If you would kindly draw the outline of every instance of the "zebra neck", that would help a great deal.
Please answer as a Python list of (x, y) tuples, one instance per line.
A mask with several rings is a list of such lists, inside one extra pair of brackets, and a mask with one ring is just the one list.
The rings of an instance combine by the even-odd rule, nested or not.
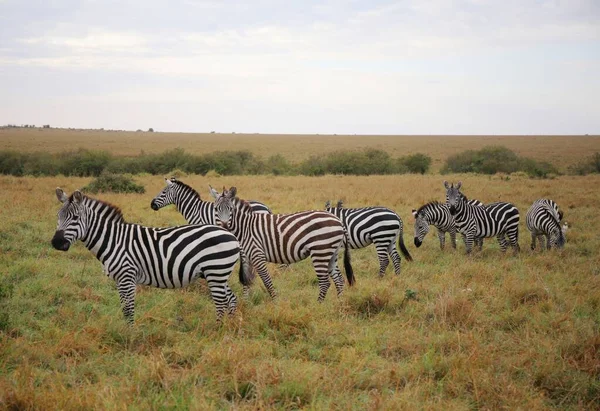
[[(175, 204), (178, 210), (181, 213), (188, 223), (193, 224), (201, 223), (210, 224), (214, 224), (214, 205), (211, 203), (201, 200), (199, 196), (194, 197), (193, 193), (188, 193), (188, 196), (177, 196)], [(204, 207), (208, 208), (208, 215), (213, 216), (213, 218), (209, 221), (203, 221), (207, 218), (201, 214)]]
[(89, 208), (87, 209), (88, 229), (82, 240), (85, 246), (101, 261), (105, 261), (115, 243), (115, 238), (124, 233), (131, 224), (127, 224), (123, 219), (120, 211), (112, 209), (109, 207), (101, 207), (97, 210)]

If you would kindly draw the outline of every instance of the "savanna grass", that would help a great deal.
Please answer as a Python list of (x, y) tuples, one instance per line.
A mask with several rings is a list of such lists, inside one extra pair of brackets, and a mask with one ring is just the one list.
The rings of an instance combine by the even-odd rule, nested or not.
[[(280, 298), (271, 302), (258, 279), (247, 300), (242, 300), (237, 314), (217, 326), (206, 285), (201, 282), (183, 290), (138, 289), (135, 328), (128, 328), (121, 314), (116, 286), (102, 274), (101, 266), (80, 242), (65, 254), (50, 248), (58, 207), (53, 188), (59, 186), (70, 192), (89, 184), (90, 178), (0, 178), (0, 313), (0, 408), (121, 409), (221, 409), (294, 408), (331, 409), (597, 409), (600, 399), (600, 276), (598, 203), (600, 176), (560, 177), (550, 180), (448, 174), (444, 179), (463, 182), (464, 193), (485, 202), (508, 200), (521, 209), (520, 256), (502, 255), (495, 239), (487, 239), (482, 250), (467, 258), (459, 238), (458, 249), (441, 252), (434, 232), (429, 233), (420, 249), (412, 247), (413, 228), (411, 210), (430, 200), (445, 200), (440, 176), (304, 177), (203, 177), (192, 175), (181, 178), (208, 199), (207, 187), (237, 186), (240, 197), (264, 201), (277, 213), (322, 208), (326, 200), (342, 199), (347, 206), (382, 205), (396, 210), (405, 222), (404, 237), (415, 262), (402, 261), (402, 274), (396, 277), (391, 269), (380, 279), (373, 247), (351, 253), (357, 284), (338, 299), (331, 290), (322, 305), (315, 301), (316, 277), (308, 261), (282, 268), (269, 266)], [(557, 201), (571, 227), (564, 251), (531, 252), (523, 215), (532, 201), (545, 196)], [(185, 219), (172, 207), (155, 212), (150, 209), (150, 199), (164, 187), (163, 178), (138, 175), (135, 179), (147, 189), (145, 194), (103, 194), (98, 196), (121, 207), (126, 220), (152, 226), (183, 225)], [(241, 297), (241, 285), (232, 277), (233, 291)]]

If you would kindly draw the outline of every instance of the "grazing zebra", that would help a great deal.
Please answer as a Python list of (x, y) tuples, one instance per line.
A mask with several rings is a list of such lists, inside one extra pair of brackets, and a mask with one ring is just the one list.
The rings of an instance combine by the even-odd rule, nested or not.
[[(463, 183), (459, 182), (455, 185), (449, 185), (447, 181), (443, 181), (446, 189), (446, 203), (449, 207), (450, 214), (454, 215), (457, 231), (461, 233), (467, 249), (467, 255), (471, 252), (473, 244), (475, 238), (484, 238), (496, 236), (500, 245), (501, 250), (505, 252), (509, 241), (516, 254), (520, 250), (518, 242), (519, 210), (513, 205), (505, 202), (500, 202), (492, 203), (482, 207), (469, 204), (467, 198), (459, 191)], [(508, 243), (505, 237), (508, 236)]]
[(558, 206), (553, 200), (545, 199), (537, 199), (529, 209), (526, 215), (526, 223), (527, 227), (531, 233), (532, 242), (531, 243), (531, 249), (535, 251), (536, 243), (536, 238), (539, 239), (541, 249), (544, 250), (544, 235), (546, 238), (546, 248), (549, 249), (552, 247), (561, 248), (565, 245), (565, 239), (564, 234), (566, 230), (560, 225), (563, 215)]
[[(170, 204), (174, 204), (189, 224), (216, 224), (216, 216), (214, 203), (201, 200), (200, 194), (193, 188), (173, 177), (170, 179), (165, 178), (166, 186), (151, 202), (151, 208), (156, 211)], [(264, 204), (257, 201), (249, 201), (250, 206), (254, 212), (271, 214), (271, 210)]]
[(380, 265), (379, 276), (383, 276), (389, 263), (388, 254), (393, 263), (395, 274), (401, 274), (401, 259), (394, 245), (397, 239), (401, 251), (408, 261), (412, 261), (412, 257), (406, 248), (403, 241), (403, 221), (393, 210), (383, 207), (343, 208), (343, 202), (339, 200), (335, 209), (328, 200), (325, 205), (325, 211), (333, 214), (341, 220), (348, 233), (349, 240), (348, 242), (351, 249), (365, 248), (371, 244), (375, 245)]
[[(275, 298), (276, 294), (265, 262), (285, 264), (297, 262), (310, 257), (318, 279), (319, 287), (318, 301), (323, 301), (330, 285), (329, 276), (333, 279), (338, 295), (342, 293), (344, 284), (337, 263), (337, 259), (340, 249), (346, 245), (347, 238), (345, 230), (340, 220), (329, 213), (321, 211), (308, 211), (289, 214), (260, 214), (252, 212), (247, 202), (236, 197), (237, 189), (233, 186), (228, 190), (224, 189), (221, 194), (215, 195), (215, 206), (219, 222), (237, 237), (245, 254), (256, 269), (271, 297)], [(344, 264), (347, 278), (350, 285), (354, 284), (354, 279), (348, 247), (345, 247)]]
[[(449, 233), (452, 248), (456, 249), (456, 226), (454, 218), (450, 212), (449, 207), (445, 204), (434, 201), (421, 206), (418, 210), (413, 209), (412, 212), (415, 219), (415, 232), (414, 243), (417, 248), (421, 246), (425, 236), (429, 231), (429, 226), (432, 225), (436, 227), (440, 244), (440, 248), (443, 250), (445, 246), (445, 233)], [(483, 203), (476, 199), (472, 199), (467, 202), (475, 206), (483, 206)], [(474, 239), (475, 244), (482, 250), (483, 238)]]
[[(149, 285), (160, 288), (178, 288), (185, 287), (198, 278), (206, 278), (216, 308), (218, 322), (228, 306), (229, 313), (235, 312), (237, 301), (227, 282), (240, 254), (239, 242), (231, 233), (214, 225), (190, 225), (167, 228), (153, 228), (126, 223), (120, 209), (102, 201), (90, 198), (77, 191), (69, 197), (58, 187), (56, 193), (58, 200), (64, 204), (58, 213), (57, 230), (51, 242), (55, 249), (67, 251), (73, 242), (81, 240), (103, 265), (105, 274), (117, 282), (123, 313), (128, 323), (133, 324), (136, 284)], [(240, 270), (240, 279), (244, 278), (246, 274)]]

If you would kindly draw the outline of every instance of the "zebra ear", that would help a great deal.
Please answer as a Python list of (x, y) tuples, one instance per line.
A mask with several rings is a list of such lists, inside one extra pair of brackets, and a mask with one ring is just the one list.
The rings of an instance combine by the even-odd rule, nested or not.
[(562, 210), (559, 210), (558, 213), (559, 218), (559, 222), (562, 221), (563, 217), (564, 214), (563, 214)]
[(446, 189), (449, 189), (450, 187), (448, 182), (446, 181), (444, 181), (444, 185)]
[(56, 191), (56, 195), (58, 200), (62, 203), (65, 203), (68, 199), (67, 195), (66, 195), (62, 189), (57, 187), (55, 191)]
[(76, 190), (73, 194), (73, 198), (74, 202), (78, 203), (82, 202), (83, 198), (83, 194), (78, 190)]
[(343, 200), (338, 200), (336, 207), (339, 208), (343, 208)]
[(460, 189), (462, 185), (462, 182), (459, 181), (456, 185), (456, 189)]
[(329, 200), (327, 200), (325, 204), (325, 208), (330, 208), (331, 206), (331, 201)]
[(171, 180), (166, 177), (164, 178), (167, 186), (171, 185), (172, 184), (173, 184), (172, 180)]
[(413, 209), (412, 208), (412, 213), (415, 219), (417, 216), (417, 210)]
[(209, 192), (212, 197), (216, 200), (220, 193), (216, 190), (209, 184)]
[(231, 187), (229, 191), (229, 195), (231, 198), (235, 198), (237, 194), (237, 188), (233, 186), (234, 187)]

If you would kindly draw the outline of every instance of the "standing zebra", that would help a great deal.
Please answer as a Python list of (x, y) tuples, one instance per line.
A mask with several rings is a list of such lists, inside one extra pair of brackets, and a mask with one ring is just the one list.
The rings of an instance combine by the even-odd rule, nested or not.
[(401, 251), (408, 261), (412, 261), (412, 257), (406, 248), (403, 241), (403, 221), (393, 210), (383, 207), (343, 208), (343, 202), (339, 200), (335, 209), (328, 200), (325, 205), (325, 211), (333, 214), (341, 220), (348, 233), (349, 240), (348, 242), (351, 249), (365, 248), (371, 244), (375, 245), (380, 265), (379, 276), (383, 276), (389, 263), (388, 254), (393, 263), (395, 274), (400, 274), (401, 268), (401, 259), (396, 249), (395, 244), (397, 239)]
[[(52, 241), (53, 248), (67, 252), (73, 242), (81, 240), (103, 265), (105, 273), (117, 283), (124, 317), (133, 325), (136, 284), (149, 285), (160, 288), (178, 288), (185, 287), (198, 278), (206, 278), (216, 308), (218, 322), (228, 306), (230, 314), (236, 311), (237, 300), (228, 285), (227, 281), (240, 255), (239, 243), (233, 235), (222, 228), (212, 225), (191, 225), (167, 228), (153, 228), (126, 223), (120, 209), (102, 201), (90, 198), (77, 191), (69, 197), (58, 187), (56, 193), (58, 200), (64, 204), (59, 212), (57, 229)], [(240, 278), (245, 278), (244, 273), (240, 270)]]
[[(454, 216), (456, 224), (457, 231), (461, 233), (467, 250), (467, 254), (471, 253), (474, 239), (496, 236), (500, 245), (502, 251), (505, 252), (509, 241), (516, 254), (520, 250), (518, 242), (519, 210), (513, 205), (505, 202), (500, 202), (492, 203), (482, 207), (469, 204), (467, 198), (459, 191), (463, 183), (458, 182), (456, 186), (450, 185), (444, 180), (444, 185), (446, 189), (446, 203), (449, 207), (450, 213)], [(508, 236), (508, 243), (505, 237)]]
[[(191, 187), (173, 177), (170, 179), (165, 178), (166, 186), (151, 202), (151, 208), (156, 211), (170, 204), (174, 204), (189, 224), (216, 224), (215, 204), (211, 202), (203, 201), (199, 193)], [(249, 201), (250, 206), (255, 213), (271, 213), (270, 209), (264, 204), (257, 201)]]
[(531, 233), (532, 242), (531, 243), (531, 249), (534, 250), (536, 246), (536, 238), (538, 238), (540, 243), (541, 249), (544, 250), (544, 235), (546, 238), (546, 247), (548, 250), (552, 247), (562, 248), (565, 242), (564, 231), (560, 224), (563, 214), (559, 209), (557, 204), (553, 200), (545, 199), (537, 199), (529, 209), (526, 215), (526, 223), (527, 227)]
[[(415, 232), (414, 243), (417, 248), (421, 246), (425, 236), (429, 231), (429, 226), (432, 225), (436, 227), (440, 244), (440, 248), (443, 250), (445, 246), (445, 233), (449, 233), (452, 248), (456, 249), (456, 225), (455, 220), (450, 211), (449, 207), (445, 204), (434, 201), (421, 206), (418, 210), (411, 210), (415, 219)], [(476, 199), (472, 199), (467, 202), (475, 206), (483, 206), (483, 203)], [(483, 238), (474, 239), (475, 244), (482, 250)]]
[[(346, 243), (346, 232), (340, 220), (329, 213), (318, 211), (308, 211), (289, 214), (262, 214), (254, 213), (247, 202), (236, 197), (237, 189), (232, 187), (215, 196), (215, 206), (219, 222), (237, 237), (245, 254), (256, 269), (271, 297), (275, 298), (276, 294), (265, 262), (290, 264), (310, 257), (318, 279), (319, 287), (318, 301), (323, 301), (330, 285), (329, 276), (333, 279), (338, 295), (342, 293), (344, 283), (337, 265), (337, 258), (340, 250)], [(345, 247), (344, 264), (349, 285), (353, 285), (354, 279), (348, 247)]]

